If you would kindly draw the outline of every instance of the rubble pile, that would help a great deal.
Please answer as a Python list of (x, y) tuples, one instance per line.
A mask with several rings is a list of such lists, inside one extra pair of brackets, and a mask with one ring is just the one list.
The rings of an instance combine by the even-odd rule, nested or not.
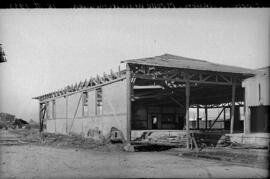
[[(38, 129), (8, 129), (10, 130), (6, 130), (0, 131), (0, 145), (19, 145), (32, 144), (46, 146), (63, 147), (80, 149), (91, 149), (95, 150), (108, 152), (115, 151), (123, 151), (123, 147), (125, 145), (121, 143), (113, 144), (108, 140), (101, 141), (97, 141), (93, 139), (89, 138), (86, 138), (79, 135), (71, 134), (73, 135), (68, 135), (49, 133), (40, 133)], [(6, 137), (1, 137), (4, 136)]]
[(222, 136), (222, 133), (208, 132), (200, 132), (198, 133), (194, 133), (194, 136), (199, 146), (208, 146), (215, 147), (218, 143), (218, 142)]
[(263, 145), (257, 145), (247, 144), (243, 144), (235, 142), (232, 142), (230, 146), (231, 148), (236, 149), (267, 149), (270, 147)]
[(232, 142), (231, 141), (229, 136), (226, 136), (225, 135), (221, 136), (221, 137), (218, 141), (216, 147), (225, 147), (230, 146)]
[(155, 132), (150, 131), (148, 132), (143, 132), (141, 136), (133, 140), (132, 143), (137, 144), (156, 144), (172, 146), (178, 146), (182, 144), (185, 145), (184, 143), (186, 143), (185, 140), (186, 142), (185, 136), (177, 133), (156, 132)]
[(219, 140), (217, 143), (216, 147), (218, 148), (221, 147), (229, 147), (233, 149), (269, 149), (269, 146), (263, 145), (248, 144), (244, 143), (239, 143), (235, 141), (231, 141), (230, 136), (227, 136), (223, 135)]
[(46, 145), (64, 147), (68, 147), (80, 149), (90, 149), (107, 152), (112, 151), (123, 151), (123, 145), (125, 145), (121, 143), (113, 144), (111, 142), (107, 141), (98, 141), (90, 138), (86, 138), (79, 135), (66, 135), (60, 134), (46, 133), (42, 133), (41, 136), (40, 144), (42, 145)]
[(99, 145), (103, 145), (102, 144), (95, 141), (93, 139), (87, 138), (82, 137), (78, 135), (69, 135), (71, 136), (60, 134), (44, 133), (42, 134), (41, 135), (41, 144), (47, 145), (64, 146), (70, 146), (84, 148), (93, 148)]

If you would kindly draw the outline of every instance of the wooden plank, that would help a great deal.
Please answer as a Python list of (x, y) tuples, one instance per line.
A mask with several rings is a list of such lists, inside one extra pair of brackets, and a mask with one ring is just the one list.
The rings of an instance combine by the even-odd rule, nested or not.
[[(226, 78), (226, 76), (221, 74), (217, 75), (226, 81), (229, 82), (231, 82), (231, 77)], [(229, 78), (229, 79), (228, 80), (228, 78)]]
[(224, 124), (223, 129), (225, 129), (226, 115), (226, 107), (223, 107), (224, 111), (223, 115), (225, 115), (223, 117), (224, 123), (223, 126)]
[[(127, 102), (127, 124), (126, 128), (127, 136), (127, 144), (130, 144), (131, 142), (131, 72), (129, 64), (127, 62), (126, 67), (126, 86), (127, 94), (126, 98)], [(119, 67), (119, 75), (120, 73), (120, 65)]]
[(201, 81), (206, 81), (210, 78), (214, 76), (213, 75), (210, 75), (206, 76), (206, 77), (201, 79)]
[(42, 118), (42, 130), (43, 132), (44, 124), (45, 117), (46, 111), (46, 105), (44, 103), (44, 107), (42, 112), (43, 112), (42, 116), (41, 120)]
[(200, 128), (199, 123), (199, 116), (200, 118), (199, 113), (199, 106), (197, 104), (197, 126), (196, 126), (198, 130)]
[(207, 122), (208, 124), (208, 113), (207, 106), (205, 106), (205, 128), (206, 130), (208, 126)]
[(232, 91), (232, 101), (231, 116), (231, 120), (230, 131), (231, 135), (233, 133), (234, 123), (234, 119), (235, 105), (235, 93), (236, 83), (235, 85), (236, 81), (235, 83), (235, 78), (233, 78)]
[(187, 149), (189, 149), (190, 145), (189, 147), (190, 142), (189, 137), (190, 136), (189, 129), (189, 104), (190, 88), (190, 84), (187, 80), (186, 84), (186, 88), (185, 86), (186, 92), (186, 107), (185, 105), (186, 111), (186, 127), (187, 143)]
[(180, 106), (180, 108), (184, 108), (185, 106), (178, 101), (172, 96), (170, 96), (168, 97), (174, 101), (174, 102)]
[(41, 111), (42, 107), (41, 109), (41, 104), (40, 102), (38, 106), (39, 120), (39, 131), (42, 132), (42, 128), (41, 115)]
[(250, 132), (250, 121), (251, 123), (250, 119), (251, 115), (250, 117), (250, 108), (248, 107), (245, 99), (247, 99), (247, 91), (245, 88), (244, 95), (245, 95), (244, 100), (244, 117), (245, 115), (244, 124), (244, 132), (245, 134), (249, 134)]
[(194, 143), (194, 144), (196, 151), (199, 151), (198, 146), (196, 140), (194, 136), (194, 133), (190, 133), (192, 134), (190, 135), (192, 143)]
[[(96, 89), (109, 84), (120, 81), (126, 78), (124, 75), (122, 78), (118, 78), (112, 81), (107, 82), (107, 83), (96, 85), (91, 86), (77, 91), (74, 91), (70, 93), (66, 94), (66, 95), (70, 96), (68, 95), (71, 95), (82, 92)], [(51, 100), (59, 98), (65, 96), (63, 95), (58, 95), (60, 96), (56, 96), (52, 98), (48, 99), (40, 100), (40, 102), (42, 102), (51, 101)]]
[(68, 96), (65, 97), (66, 101), (66, 134), (68, 134)]
[(52, 113), (53, 119), (55, 122), (55, 133), (56, 131), (56, 124), (57, 126), (56, 121), (56, 109), (55, 100), (52, 100), (52, 111), (53, 109)]
[(40, 132), (43, 132), (44, 118), (46, 110), (46, 105), (45, 107), (44, 103), (39, 103), (39, 112), (40, 126)]

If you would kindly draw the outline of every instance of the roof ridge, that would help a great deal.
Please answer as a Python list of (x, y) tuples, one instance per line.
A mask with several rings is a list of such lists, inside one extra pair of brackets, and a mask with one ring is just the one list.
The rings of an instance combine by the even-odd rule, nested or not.
[[(251, 70), (255, 70), (255, 71), (259, 69), (253, 69), (237, 66), (224, 64), (211, 62), (206, 60), (196, 59), (188, 57), (186, 57), (175, 55), (164, 53), (166, 54), (164, 54), (159, 57), (164, 56), (169, 56), (167, 55), (171, 56), (176, 57), (175, 60), (181, 60), (176, 58), (179, 57), (184, 59), (180, 59), (182, 60), (190, 60), (204, 62), (214, 65), (218, 66), (219, 65), (230, 67), (235, 67), (245, 69)], [(266, 66), (265, 68), (270, 67), (270, 66)]]
[(184, 58), (182, 59), (181, 60), (187, 60), (198, 61), (211, 63), (213, 63), (205, 60), (197, 59), (196, 59), (188, 57), (187, 57), (176, 55), (166, 53), (164, 54), (159, 56), (155, 56), (158, 57), (169, 56), (175, 58), (173, 59), (180, 60), (178, 58)]

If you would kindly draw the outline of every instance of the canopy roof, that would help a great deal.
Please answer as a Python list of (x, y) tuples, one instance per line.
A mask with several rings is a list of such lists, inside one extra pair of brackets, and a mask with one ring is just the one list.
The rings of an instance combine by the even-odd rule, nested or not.
[(122, 63), (136, 64), (153, 66), (168, 67), (175, 68), (188, 69), (204, 71), (224, 72), (228, 73), (232, 73), (241, 74), (245, 76), (253, 76), (258, 72), (255, 70), (249, 69), (235, 66), (223, 65), (210, 62), (203, 60), (194, 59), (185, 57), (168, 54), (164, 54), (164, 55), (147, 58), (134, 59), (122, 61)]

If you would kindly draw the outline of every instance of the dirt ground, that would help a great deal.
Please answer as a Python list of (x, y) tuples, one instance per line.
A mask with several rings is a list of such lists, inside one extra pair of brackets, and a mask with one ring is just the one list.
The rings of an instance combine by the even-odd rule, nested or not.
[(101, 150), (80, 148), (62, 147), (51, 145), (41, 145), (33, 143), (15, 143), (20, 136), (8, 131), (1, 131), (1, 142), (6, 141), (11, 141), (9, 145), (0, 145), (1, 155), (0, 162), (0, 178), (128, 178), (172, 178), (248, 178), (265, 178), (269, 175), (267, 168), (256, 168), (237, 164), (230, 162), (209, 160), (195, 159), (183, 157), (174, 152), (125, 152), (121, 150)]

